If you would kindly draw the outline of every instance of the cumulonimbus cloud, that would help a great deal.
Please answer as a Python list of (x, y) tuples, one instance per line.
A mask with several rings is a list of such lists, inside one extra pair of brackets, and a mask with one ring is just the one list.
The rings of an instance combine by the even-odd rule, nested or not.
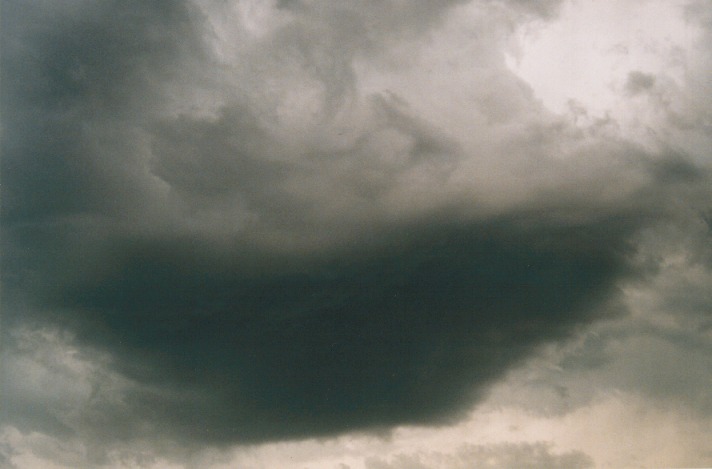
[[(263, 7), (262, 16), (230, 9), (235, 29), (227, 32), (221, 5), (212, 2), (99, 4), (77, 1), (63, 8), (32, 2), (25, 9), (9, 1), (3, 15), (5, 35), (3, 105), (13, 120), (4, 119), (3, 178), (5, 322), (11, 330), (32, 323), (70, 329), (78, 345), (107, 353), (113, 370), (138, 386), (125, 397), (139, 432), (212, 443), (249, 442), (336, 434), (352, 430), (382, 429), (406, 423), (438, 424), (459, 418), (496, 378), (545, 342), (565, 337), (580, 326), (612, 313), (618, 281), (632, 273), (629, 258), (637, 231), (668, 209), (664, 194), (679, 191), (681, 178), (698, 188), (706, 177), (691, 161), (657, 154), (594, 130), (587, 133), (547, 113), (504, 65), (500, 30), (484, 28), (487, 13), (510, 22), (555, 12), (556, 1), (539, 8), (528, 2), (481, 3), (481, 69), (474, 68), (473, 119), (452, 130), (437, 120), (436, 106), (410, 102), (391, 89), (370, 93), (362, 88), (439, 56), (430, 39), (457, 5), (369, 3), (359, 10), (340, 3), (283, 2)], [(7, 410), (9, 422), (22, 418)]]

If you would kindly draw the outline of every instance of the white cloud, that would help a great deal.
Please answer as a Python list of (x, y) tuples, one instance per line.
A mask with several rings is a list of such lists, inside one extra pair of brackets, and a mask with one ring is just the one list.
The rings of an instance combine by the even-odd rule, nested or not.
[(687, 1), (658, 2), (643, 0), (608, 1), (574, 0), (566, 2), (559, 17), (550, 22), (529, 23), (520, 27), (518, 34), (521, 45), (515, 56), (509, 57), (509, 63), (534, 89), (545, 105), (558, 112), (566, 112), (568, 100), (577, 101), (597, 115), (624, 110), (626, 105), (620, 105), (619, 93), (629, 71), (640, 71), (654, 75), (664, 74), (680, 84), (684, 81), (687, 64), (680, 54), (690, 50), (700, 31), (685, 21), (683, 8)]
[[(602, 118), (614, 120), (620, 134), (649, 148), (658, 148), (673, 145), (690, 153), (699, 164), (710, 165), (704, 148), (709, 148), (709, 103), (703, 98), (710, 67), (710, 57), (708, 45), (709, 27), (698, 3), (680, 0), (663, 2), (642, 0), (608, 1), (570, 0), (565, 3), (558, 18), (549, 22), (534, 22), (521, 25), (517, 32), (518, 44), (507, 56), (507, 64), (532, 87), (535, 94), (548, 109), (560, 114), (574, 113), (580, 123), (588, 124)], [(629, 79), (639, 73), (650, 78), (650, 86), (639, 93), (629, 93)]]

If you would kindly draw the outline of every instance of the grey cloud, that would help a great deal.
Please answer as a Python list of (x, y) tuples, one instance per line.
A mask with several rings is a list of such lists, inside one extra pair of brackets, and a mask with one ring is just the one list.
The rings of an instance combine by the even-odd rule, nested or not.
[(540, 443), (504, 443), (489, 445), (466, 445), (453, 454), (431, 453), (418, 453), (410, 455), (397, 455), (389, 461), (376, 458), (366, 460), (366, 469), (398, 469), (402, 468), (433, 469), (488, 468), (496, 469), (515, 468), (562, 468), (581, 469), (594, 467), (594, 461), (585, 453), (578, 451), (573, 451), (559, 454), (551, 452), (552, 445), (540, 441)]
[(0, 465), (9, 469), (15, 469), (16, 467), (11, 461), (12, 456), (17, 452), (7, 443), (4, 442), (0, 444)]
[(380, 243), (318, 259), (246, 251), (223, 259), (212, 258), (190, 241), (167, 244), (167, 240), (132, 240), (100, 275), (90, 274), (50, 303), (62, 313), (53, 319), (76, 331), (78, 342), (112, 353), (115, 369), (125, 376), (159, 390), (154, 394), (137, 391), (129, 400), (166, 431), (178, 437), (218, 442), (263, 440), (333, 434), (349, 430), (413, 423), (443, 422), (459, 416), (486, 385), (543, 341), (558, 338), (600, 314), (595, 306), (611, 292), (615, 279), (625, 271), (625, 225), (543, 227), (528, 219), (517, 219), (479, 225), (435, 224), (400, 227), (379, 237)]
[(522, 10), (523, 12), (544, 18), (550, 19), (557, 14), (562, 3), (562, 0), (547, 0), (543, 1), (523, 0), (509, 0), (507, 3)]
[(154, 133), (152, 173), (166, 183), (181, 206), (205, 210), (217, 204), (223, 212), (249, 218), (250, 229), (305, 231), (313, 232), (318, 225), (328, 232), (337, 231), (335, 224), (345, 224), (356, 232), (360, 225), (390, 215), (382, 202), (396, 189), (404, 185), (403, 179), (413, 172), (428, 172), (429, 185), (446, 180), (460, 156), (460, 150), (451, 137), (407, 113), (394, 97), (374, 96), (368, 102), (367, 110), (374, 120), (346, 144), (335, 149), (326, 144), (297, 148), (286, 145), (259, 120), (249, 107), (235, 106), (222, 110), (218, 117), (209, 119), (180, 118), (162, 122)]
[[(595, 135), (582, 136), (565, 124), (514, 123), (519, 106), (538, 109), (530, 93), (508, 74), (500, 62), (476, 81), (491, 101), (474, 102), (492, 122), (473, 124), (472, 134), (483, 133), (481, 149), (463, 145), (456, 136), (394, 93), (362, 94), (353, 63), (378, 56), (378, 47), (413, 38), (424, 42), (455, 3), (369, 3), (361, 10), (344, 3), (281, 3), (285, 20), (256, 39), (237, 27), (234, 64), (215, 57), (209, 31), (215, 4), (163, 3), (76, 3), (64, 10), (34, 2), (26, 9), (8, 1), (3, 13), (3, 108), (18, 118), (3, 120), (3, 225), (4, 347), (22, 357), (10, 331), (51, 326), (70, 331), (78, 349), (106, 356), (107, 375), (94, 374), (96, 381), (127, 380), (118, 400), (102, 393), (77, 420), (67, 420), (51, 401), (32, 410), (43, 398), (14, 389), (2, 418), (11, 425), (63, 436), (76, 434), (105, 443), (159, 435), (185, 442), (223, 444), (333, 435), (354, 430), (380, 430), (405, 423), (437, 425), (457, 420), (503, 374), (545, 343), (570, 336), (581, 327), (609, 315), (620, 282), (632, 275), (636, 235), (656, 217), (667, 212), (669, 195), (684, 197), (683, 181), (702, 194), (707, 175), (680, 156), (652, 165), (642, 149)], [(462, 174), (474, 160), (486, 168), (505, 166), (521, 158), (519, 175)], [(510, 190), (525, 202), (488, 206), (478, 196)], [(488, 125), (511, 125), (513, 134), (487, 146)], [(623, 175), (607, 180), (614, 170), (596, 171), (597, 158), (619, 162)], [(565, 162), (556, 158), (570, 140), (576, 148)], [(627, 191), (628, 175), (636, 175), (636, 187)], [(531, 2), (507, 2), (532, 10)], [(68, 385), (67, 394), (86, 395)], [(31, 359), (46, 365), (44, 354)]]
[(631, 95), (635, 95), (650, 90), (655, 84), (655, 76), (638, 71), (629, 72), (625, 86), (626, 92)]
[(383, 36), (419, 35), (428, 30), (454, 5), (465, 2), (461, 0), (451, 0), (435, 3), (424, 0), (417, 0), (407, 4), (396, 2), (381, 2), (367, 1), (357, 7), (351, 3), (344, 1), (328, 2), (324, 1), (316, 2), (306, 2), (300, 1), (284, 2), (282, 6), (301, 14), (310, 21), (321, 20), (334, 23), (339, 26), (342, 31), (362, 33), (366, 31), (366, 38), (374, 41), (373, 45), (383, 40)]
[(709, 293), (712, 282), (712, 233), (703, 212), (692, 216), (687, 212), (678, 214), (680, 219), (645, 228), (638, 236), (633, 263), (638, 266), (637, 275), (625, 280), (620, 304), (630, 313), (591, 326), (582, 334), (576, 336), (512, 373), (507, 381), (493, 391), (494, 400), (500, 405), (516, 406), (538, 415), (559, 416), (580, 409), (613, 392), (625, 392), (646, 400), (651, 407), (681, 410), (703, 420), (711, 415), (712, 403), (708, 391), (710, 380), (710, 326), (712, 299)]
[(130, 2), (112, 6), (95, 2), (76, 2), (67, 8), (49, 7), (39, 2), (6, 2), (3, 6), (3, 109), (14, 117), (4, 120), (2, 172), (13, 177), (3, 178), (3, 209), (6, 219), (26, 221), (30, 219), (125, 210), (124, 198), (140, 199), (142, 188), (138, 186), (135, 173), (141, 163), (134, 141), (137, 136), (135, 129), (156, 110), (160, 109), (164, 91), (157, 84), (170, 80), (178, 71), (180, 63), (185, 56), (201, 56), (201, 42), (191, 25), (197, 13), (183, 3), (167, 2)]

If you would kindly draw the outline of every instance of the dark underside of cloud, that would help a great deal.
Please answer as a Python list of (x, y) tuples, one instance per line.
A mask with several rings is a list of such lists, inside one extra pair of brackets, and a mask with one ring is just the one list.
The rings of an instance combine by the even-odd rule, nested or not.
[[(632, 204), (606, 207), (591, 201), (591, 213), (550, 214), (535, 201), (485, 216), (459, 210), (471, 200), (463, 197), (422, 209), (406, 196), (390, 197), (423, 174), (435, 181), (458, 162), (460, 147), (427, 125), (428, 120), (401, 115), (384, 105), (380, 116), (388, 133), (368, 128), (338, 151), (308, 146), (293, 129), (282, 133), (260, 120), (261, 82), (290, 70), (268, 54), (323, 30), (341, 40), (330, 53), (347, 59), (314, 64), (294, 66), (296, 75), (323, 82), (325, 109), (340, 104), (329, 94), (353, 94), (351, 61), (375, 52), (373, 44), (362, 45), (358, 20), (353, 39), (329, 8), (310, 13), (283, 2), (298, 25), (246, 55), (247, 69), (268, 70), (244, 86), (246, 98), (227, 97), (217, 116), (184, 117), (166, 102), (188, 89), (219, 88), (203, 69), (225, 70), (208, 60), (204, 17), (179, 2), (68, 2), (64, 9), (39, 2), (3, 2), (2, 104), (3, 108), (3, 334), (23, 328), (53, 327), (70, 331), (78, 347), (110, 356), (110, 367), (133, 384), (122, 399), (126, 412), (112, 417), (111, 439), (163, 434), (182, 440), (214, 443), (249, 442), (332, 435), (353, 430), (385, 429), (401, 424), (440, 424), (460, 418), (494, 381), (543, 343), (566, 337), (579, 327), (611, 313), (618, 281), (629, 272), (630, 237), (645, 223)], [(394, 41), (408, 35), (397, 4), (382, 18), (370, 10), (362, 17), (339, 4), (361, 22), (378, 18), (368, 40)], [(433, 27), (444, 10), (419, 1), (413, 28)], [(22, 409), (4, 405), (2, 419), (21, 428), (33, 427)], [(320, 56), (319, 47), (306, 45), (293, 62)], [(530, 15), (539, 11), (530, 2), (510, 2)], [(411, 141), (404, 163), (392, 156)], [(437, 180), (417, 194), (439, 194)], [(548, 2), (541, 15), (551, 15), (557, 2)], [(410, 215), (395, 217), (400, 203)]]
[(612, 286), (624, 269), (625, 249), (622, 230), (614, 220), (598, 226), (539, 226), (535, 223), (511, 220), (464, 226), (403, 226), (378, 246), (355, 250), (316, 260), (251, 253), (220, 259), (201, 256), (196, 246), (163, 240), (152, 242), (135, 240), (100, 276), (55, 293), (49, 310), (62, 312), (43, 318), (75, 331), (79, 343), (110, 352), (117, 370), (153, 391), (136, 393), (129, 398), (136, 414), (157, 425), (162, 433), (214, 442), (247, 441), (326, 435), (351, 430), (386, 427), (406, 423), (433, 424), (458, 417), (488, 384), (542, 342), (561, 337), (601, 315), (600, 303), (610, 295)]

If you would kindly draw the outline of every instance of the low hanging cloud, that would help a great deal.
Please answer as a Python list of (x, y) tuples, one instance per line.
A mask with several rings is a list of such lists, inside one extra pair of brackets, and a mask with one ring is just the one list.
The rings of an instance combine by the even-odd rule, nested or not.
[[(633, 262), (641, 231), (663, 219), (675, 219), (680, 201), (699, 211), (709, 196), (709, 171), (685, 152), (662, 146), (654, 151), (617, 135), (605, 121), (583, 130), (566, 118), (550, 114), (505, 64), (506, 32), (520, 22), (555, 16), (559, 2), (387, 3), (283, 2), (252, 5), (207, 1), (109, 4), (81, 0), (61, 6), (7, 2), (3, 13), (3, 106), (5, 110), (3, 148), (3, 335), (14, 380), (1, 411), (5, 424), (55, 435), (89, 435), (109, 419), (115, 423), (95, 438), (109, 443), (156, 436), (199, 444), (247, 443), (336, 435), (351, 431), (382, 431), (402, 424), (441, 425), (460, 419), (497, 379), (548, 342), (564, 339), (594, 321), (622, 313), (618, 295), (622, 280), (640, 277), (647, 267)], [(101, 365), (67, 372), (94, 378), (82, 390), (67, 384), (67, 407), (79, 407), (74, 398), (92, 403), (91, 413), (65, 414), (46, 396), (28, 397), (22, 363), (28, 360), (29, 330), (62, 331), (78, 352), (102, 357)], [(650, 74), (630, 73), (626, 90), (636, 96), (659, 84)], [(432, 81), (443, 86), (424, 96), (420, 87)], [(430, 79), (421, 78), (429, 67), (439, 71)], [(584, 467), (588, 461), (574, 454), (572, 461)], [(444, 48), (456, 39), (463, 48)]]

